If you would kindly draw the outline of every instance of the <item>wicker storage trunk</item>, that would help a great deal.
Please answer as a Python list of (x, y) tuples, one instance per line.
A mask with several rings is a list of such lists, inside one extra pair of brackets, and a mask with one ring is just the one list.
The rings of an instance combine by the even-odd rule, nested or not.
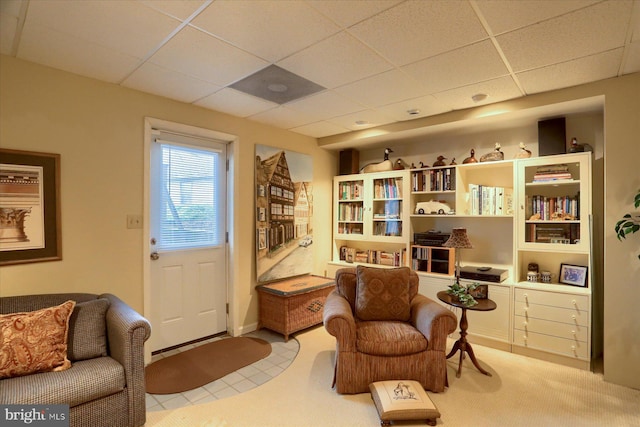
[(283, 334), (286, 342), (290, 334), (318, 324), (322, 322), (322, 313), (327, 295), (335, 288), (335, 280), (326, 277), (311, 275), (305, 275), (257, 287), (259, 297), (260, 315), (260, 322), (259, 327), (264, 327)]

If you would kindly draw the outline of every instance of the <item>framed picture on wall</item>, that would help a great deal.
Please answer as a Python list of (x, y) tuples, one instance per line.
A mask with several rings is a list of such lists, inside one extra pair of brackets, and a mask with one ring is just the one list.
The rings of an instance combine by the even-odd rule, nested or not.
[(258, 230), (258, 249), (261, 250), (266, 249), (267, 245), (266, 229), (263, 228)]
[(588, 267), (584, 266), (573, 265), (567, 264), (561, 264), (559, 278), (559, 283), (564, 284), (583, 287), (587, 287)]
[(60, 154), (0, 149), (0, 221), (3, 225), (0, 231), (0, 265), (62, 260), (60, 193)]
[(256, 197), (256, 263), (257, 283), (262, 284), (310, 273), (313, 268), (312, 222), (313, 216), (313, 160), (311, 156), (275, 147), (256, 145), (255, 193)]

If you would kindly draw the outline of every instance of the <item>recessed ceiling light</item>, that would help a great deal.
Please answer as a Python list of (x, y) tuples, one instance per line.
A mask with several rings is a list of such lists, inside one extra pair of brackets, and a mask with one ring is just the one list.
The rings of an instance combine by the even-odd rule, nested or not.
[(476, 94), (471, 97), (474, 102), (480, 102), (485, 100), (489, 97), (488, 96), (487, 94), (479, 93), (480, 94)]
[(418, 115), (420, 112), (420, 110), (416, 108), (412, 109), (407, 110), (407, 113), (410, 115)]
[(359, 126), (363, 126), (369, 124), (369, 122), (365, 120), (357, 120), (356, 122), (355, 120), (355, 125)]
[(286, 92), (288, 89), (288, 87), (286, 85), (278, 83), (271, 83), (273, 84), (269, 84), (267, 87), (270, 91), (280, 93)]

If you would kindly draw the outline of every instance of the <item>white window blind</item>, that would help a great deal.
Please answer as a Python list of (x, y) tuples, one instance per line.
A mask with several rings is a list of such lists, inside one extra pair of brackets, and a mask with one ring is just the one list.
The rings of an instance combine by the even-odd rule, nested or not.
[(179, 145), (161, 143), (162, 166), (161, 189), (160, 236), (158, 240), (158, 248), (164, 250), (214, 246), (221, 244), (220, 238), (219, 227), (225, 227), (217, 220), (218, 205), (220, 201), (216, 189), (215, 181), (220, 163), (218, 158), (219, 153), (210, 150), (187, 147)]

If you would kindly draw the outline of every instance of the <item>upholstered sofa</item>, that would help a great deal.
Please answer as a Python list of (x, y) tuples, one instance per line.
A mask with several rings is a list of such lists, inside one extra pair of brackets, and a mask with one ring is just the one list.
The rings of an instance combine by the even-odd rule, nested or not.
[[(21, 296), (0, 298), (0, 314), (31, 312), (62, 304), (70, 300), (75, 302), (68, 317), (67, 357), (71, 364), (67, 370), (34, 373), (0, 379), (0, 404), (68, 404), (70, 408), (70, 425), (77, 427), (137, 427), (145, 424), (144, 342), (149, 338), (151, 330), (149, 322), (116, 296), (109, 294), (65, 293)], [(6, 359), (8, 354), (16, 354), (0, 348), (0, 362), (8, 366)]]
[(369, 392), (369, 385), (374, 382), (389, 380), (416, 380), (427, 390), (441, 393), (447, 385), (446, 356), (446, 338), (456, 329), (457, 319), (453, 313), (439, 304), (418, 293), (418, 275), (407, 267), (389, 269), (358, 266), (357, 268), (344, 268), (336, 271), (336, 288), (327, 298), (322, 316), (326, 330), (336, 338), (335, 372), (333, 382), (337, 392), (348, 394)]

